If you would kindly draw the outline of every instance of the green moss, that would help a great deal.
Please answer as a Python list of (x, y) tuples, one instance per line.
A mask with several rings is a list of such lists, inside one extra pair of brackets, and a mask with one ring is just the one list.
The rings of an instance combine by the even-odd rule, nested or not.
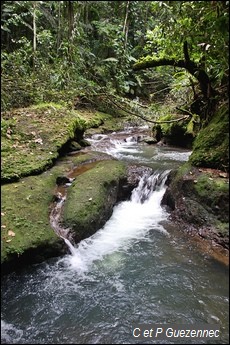
[[(175, 115), (171, 115), (169, 112), (169, 114), (159, 117), (158, 121), (159, 121), (161, 130), (161, 134), (169, 145), (174, 145), (189, 148), (191, 148), (192, 142), (195, 134), (194, 129), (194, 127), (190, 124), (192, 123), (188, 123), (188, 119), (183, 120), (185, 121), (174, 122), (176, 120)], [(173, 119), (173, 122), (166, 123), (163, 122), (166, 121), (172, 121)], [(153, 129), (153, 131), (156, 127), (156, 125)]]
[[(53, 192), (57, 176), (63, 171), (63, 167), (56, 167), (38, 176), (26, 177), (19, 182), (3, 185), (1, 188), (1, 210), (2, 214), (1, 249), (1, 262), (9, 260), (10, 256), (14, 254), (20, 255), (31, 248), (38, 247), (42, 245), (54, 247), (55, 242), (59, 242), (59, 239), (49, 224), (49, 207), (53, 197)], [(7, 235), (10, 230), (16, 235), (14, 236)]]
[(194, 187), (198, 195), (200, 200), (204, 203), (208, 205), (211, 209), (215, 209), (215, 206), (219, 208), (220, 204), (224, 212), (225, 208), (227, 213), (229, 212), (226, 208), (227, 204), (228, 206), (229, 194), (229, 186), (228, 181), (225, 180), (227, 179), (219, 178), (213, 178), (208, 175), (210, 174), (201, 174), (197, 179), (195, 185), (194, 183)]
[(227, 237), (225, 238), (229, 237), (229, 222), (225, 222), (217, 221), (216, 224), (217, 232), (223, 237)]
[(190, 163), (188, 162), (186, 162), (177, 169), (176, 170), (172, 170), (170, 174), (170, 183), (169, 181), (170, 187), (173, 191), (173, 198), (176, 199), (181, 192), (181, 186), (183, 185), (184, 177), (189, 175), (192, 170), (192, 167)]
[(102, 133), (111, 132), (120, 130), (124, 128), (124, 123), (126, 119), (126, 117), (121, 118), (119, 119), (107, 113), (105, 113), (97, 111), (98, 112), (95, 112), (94, 118), (90, 119), (87, 124), (87, 128), (86, 132), (87, 134)]
[[(59, 154), (59, 150), (70, 138), (74, 138), (77, 130), (83, 130), (85, 123), (76, 112), (70, 111), (59, 105), (41, 104), (39, 106), (23, 109), (18, 109), (2, 114), (4, 129), (1, 134), (2, 143), (1, 147), (2, 159), (2, 181), (9, 181), (15, 180), (21, 177), (40, 172), (51, 166)], [(15, 123), (12, 126), (12, 117)]]
[(91, 119), (90, 120), (87, 125), (88, 128), (97, 128), (101, 125), (103, 124), (106, 119), (106, 114), (102, 113), (96, 112), (94, 117)]
[(188, 162), (187, 162), (183, 164), (177, 169), (177, 171), (176, 175), (174, 179), (176, 182), (180, 181), (183, 177), (183, 176), (187, 175), (191, 171), (192, 167), (190, 163)]
[(46, 104), (44, 103), (29, 108), (13, 110), (2, 114), (1, 130), (1, 136), (2, 142), (1, 146), (2, 160), (2, 181), (5, 182), (15, 181), (22, 177), (34, 174), (39, 173), (52, 166), (59, 155), (60, 150), (70, 139), (74, 139), (80, 142), (86, 129), (90, 127), (93, 123), (98, 125), (103, 124), (108, 120), (108, 127), (112, 121), (112, 117), (106, 114), (93, 112), (69, 110), (59, 104), (51, 103)]
[[(123, 162), (109, 160), (97, 163), (93, 169), (87, 171), (83, 174), (78, 176), (72, 185), (68, 190), (67, 200), (64, 206), (63, 219), (65, 226), (72, 228), (78, 233), (80, 237), (86, 237), (95, 225), (101, 223), (101, 217), (103, 217), (107, 211), (107, 207), (109, 207), (116, 202), (116, 192), (118, 191), (113, 188), (119, 185), (119, 180), (125, 176), (126, 166)], [(110, 204), (110, 199), (113, 199), (112, 203)]]
[(225, 170), (229, 170), (229, 121), (228, 117), (229, 115), (227, 106), (221, 106), (215, 115), (210, 122), (209, 125), (200, 131), (194, 143), (193, 147), (193, 151), (189, 159), (192, 165), (197, 166), (207, 167)]
[(34, 109), (42, 109), (52, 107), (56, 109), (60, 109), (64, 107), (65, 107), (65, 103), (60, 104), (58, 103), (51, 102), (45, 103), (46, 102), (41, 102), (35, 105), (33, 105), (29, 108)]
[(228, 184), (225, 179), (221, 178), (216, 178), (214, 179), (208, 176), (210, 175), (207, 174), (203, 174), (197, 178), (197, 181), (195, 185), (195, 188), (199, 194), (200, 195), (206, 198), (206, 196), (207, 198), (211, 192), (213, 194), (211, 195), (218, 194), (224, 192), (228, 193), (229, 188)]

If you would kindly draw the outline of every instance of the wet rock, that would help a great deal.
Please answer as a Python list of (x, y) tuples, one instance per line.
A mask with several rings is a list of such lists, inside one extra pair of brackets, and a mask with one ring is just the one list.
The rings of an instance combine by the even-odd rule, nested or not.
[(143, 141), (148, 144), (151, 145), (152, 144), (156, 144), (157, 143), (157, 139), (149, 136), (145, 137), (140, 141)]
[(118, 200), (121, 201), (129, 199), (134, 188), (136, 188), (141, 178), (144, 174), (148, 172), (152, 172), (152, 169), (148, 167), (142, 166), (133, 165), (129, 165), (127, 168), (127, 173), (126, 177), (122, 180), (122, 187), (119, 191), (118, 196)]
[(81, 139), (79, 143), (81, 147), (86, 147), (91, 146), (90, 142), (88, 140), (84, 139), (82, 139), (82, 141)]
[(157, 143), (158, 146), (166, 146), (167, 144), (166, 140), (164, 138), (158, 142)]
[(72, 141), (69, 146), (69, 150), (70, 152), (73, 151), (78, 151), (82, 149), (82, 147), (78, 142), (74, 141)]
[(168, 182), (168, 187), (162, 199), (162, 205), (168, 207), (171, 219), (179, 224), (181, 228), (187, 231), (187, 229), (193, 229), (192, 232), (205, 239), (212, 240), (217, 243), (228, 249), (229, 245), (228, 224), (229, 220), (229, 200), (228, 183), (219, 177), (210, 176), (210, 172), (204, 172), (187, 164), (171, 175)]
[(74, 180), (65, 176), (58, 176), (56, 180), (56, 183), (58, 186), (68, 184), (66, 183), (70, 183)]

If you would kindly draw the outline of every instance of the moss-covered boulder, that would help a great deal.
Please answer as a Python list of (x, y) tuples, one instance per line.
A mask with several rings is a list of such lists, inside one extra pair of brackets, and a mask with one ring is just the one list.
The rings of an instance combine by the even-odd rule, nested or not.
[(193, 151), (189, 159), (192, 165), (199, 167), (213, 168), (228, 171), (229, 169), (229, 110), (227, 106), (223, 105), (216, 111), (208, 126), (201, 130), (198, 135), (194, 143), (193, 147)]
[(113, 207), (120, 198), (122, 186), (126, 180), (127, 168), (124, 163), (114, 160), (108, 160), (96, 164), (95, 167), (78, 176), (71, 186), (68, 190), (66, 204), (65, 202), (63, 213), (63, 225), (68, 228), (72, 229), (75, 242), (77, 242), (82, 239), (88, 237), (102, 227), (112, 214)]
[(162, 200), (162, 204), (167, 205), (171, 212), (171, 216), (173, 220), (180, 223), (182, 228), (188, 231), (213, 240), (219, 244), (227, 248), (229, 247), (229, 237), (228, 233), (229, 223), (229, 181), (228, 176), (219, 170), (201, 168), (199, 169), (190, 165), (189, 163), (185, 163), (177, 172), (172, 172), (168, 182), (169, 186)]
[(51, 169), (38, 176), (34, 176), (26, 177), (17, 182), (6, 184), (1, 187), (1, 214), (2, 218), (1, 237), (1, 271), (4, 273), (16, 269), (23, 265), (40, 262), (50, 257), (59, 255), (64, 252), (65, 248), (63, 240), (59, 238), (51, 227), (49, 220), (49, 208), (53, 199), (53, 195), (56, 179), (63, 171), (63, 167), (58, 166)]
[(42, 104), (28, 108), (16, 109), (2, 113), (1, 126), (1, 142), (2, 174), (2, 182), (10, 182), (18, 180), (22, 177), (42, 172), (53, 165), (64, 145), (70, 140), (76, 138), (81, 140), (86, 127), (86, 120), (82, 117), (76, 111), (70, 110), (60, 104)]
[(191, 130), (191, 124), (193, 120), (186, 119), (182, 121), (177, 121), (181, 116), (176, 117), (170, 114), (161, 116), (158, 120), (159, 124), (153, 126), (152, 131), (153, 136), (158, 143), (161, 139), (165, 144), (175, 146), (187, 148), (191, 148), (196, 134), (194, 130)]

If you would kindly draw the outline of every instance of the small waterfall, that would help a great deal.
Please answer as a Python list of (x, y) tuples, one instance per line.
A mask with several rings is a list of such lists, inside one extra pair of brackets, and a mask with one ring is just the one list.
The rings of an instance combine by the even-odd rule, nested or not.
[(134, 189), (132, 193), (131, 200), (134, 202), (138, 202), (142, 203), (147, 200), (148, 200), (151, 195), (154, 191), (158, 191), (162, 189), (164, 187), (165, 183), (166, 180), (169, 173), (169, 170), (168, 170), (161, 172), (162, 171), (157, 171), (153, 173), (146, 174), (143, 176), (139, 182), (138, 186)]
[(156, 172), (144, 175), (139, 182), (138, 186), (134, 190), (130, 200), (122, 202), (114, 207), (113, 213), (111, 217), (104, 227), (99, 230), (92, 236), (81, 241), (76, 248), (67, 240), (65, 241), (69, 248), (72, 255), (68, 257), (70, 265), (80, 273), (85, 273), (90, 268), (92, 264), (97, 262), (116, 252), (127, 250), (134, 240), (146, 239), (150, 230), (162, 232), (164, 235), (168, 235), (167, 231), (162, 227), (160, 223), (167, 218), (167, 213), (161, 206), (161, 201), (166, 189), (165, 182), (170, 170), (162, 172)]
[(70, 251), (72, 255), (75, 255), (76, 249), (71, 243), (69, 240), (63, 237), (62, 237), (65, 242), (69, 248)]
[(55, 201), (51, 211), (50, 214), (50, 224), (51, 226), (59, 237), (63, 238), (64, 242), (68, 236), (69, 230), (68, 228), (64, 228), (64, 227), (60, 225), (61, 211), (61, 210), (66, 199), (66, 192), (64, 193), (60, 193), (60, 192), (55, 196), (57, 197), (57, 201)]

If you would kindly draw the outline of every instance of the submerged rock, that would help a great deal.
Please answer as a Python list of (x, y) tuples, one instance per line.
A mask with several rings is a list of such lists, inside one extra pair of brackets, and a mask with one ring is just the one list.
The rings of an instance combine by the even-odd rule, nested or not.
[(60, 185), (64, 185), (68, 183), (70, 183), (74, 180), (72, 179), (71, 179), (65, 176), (58, 176), (56, 180), (56, 184), (60, 186)]

